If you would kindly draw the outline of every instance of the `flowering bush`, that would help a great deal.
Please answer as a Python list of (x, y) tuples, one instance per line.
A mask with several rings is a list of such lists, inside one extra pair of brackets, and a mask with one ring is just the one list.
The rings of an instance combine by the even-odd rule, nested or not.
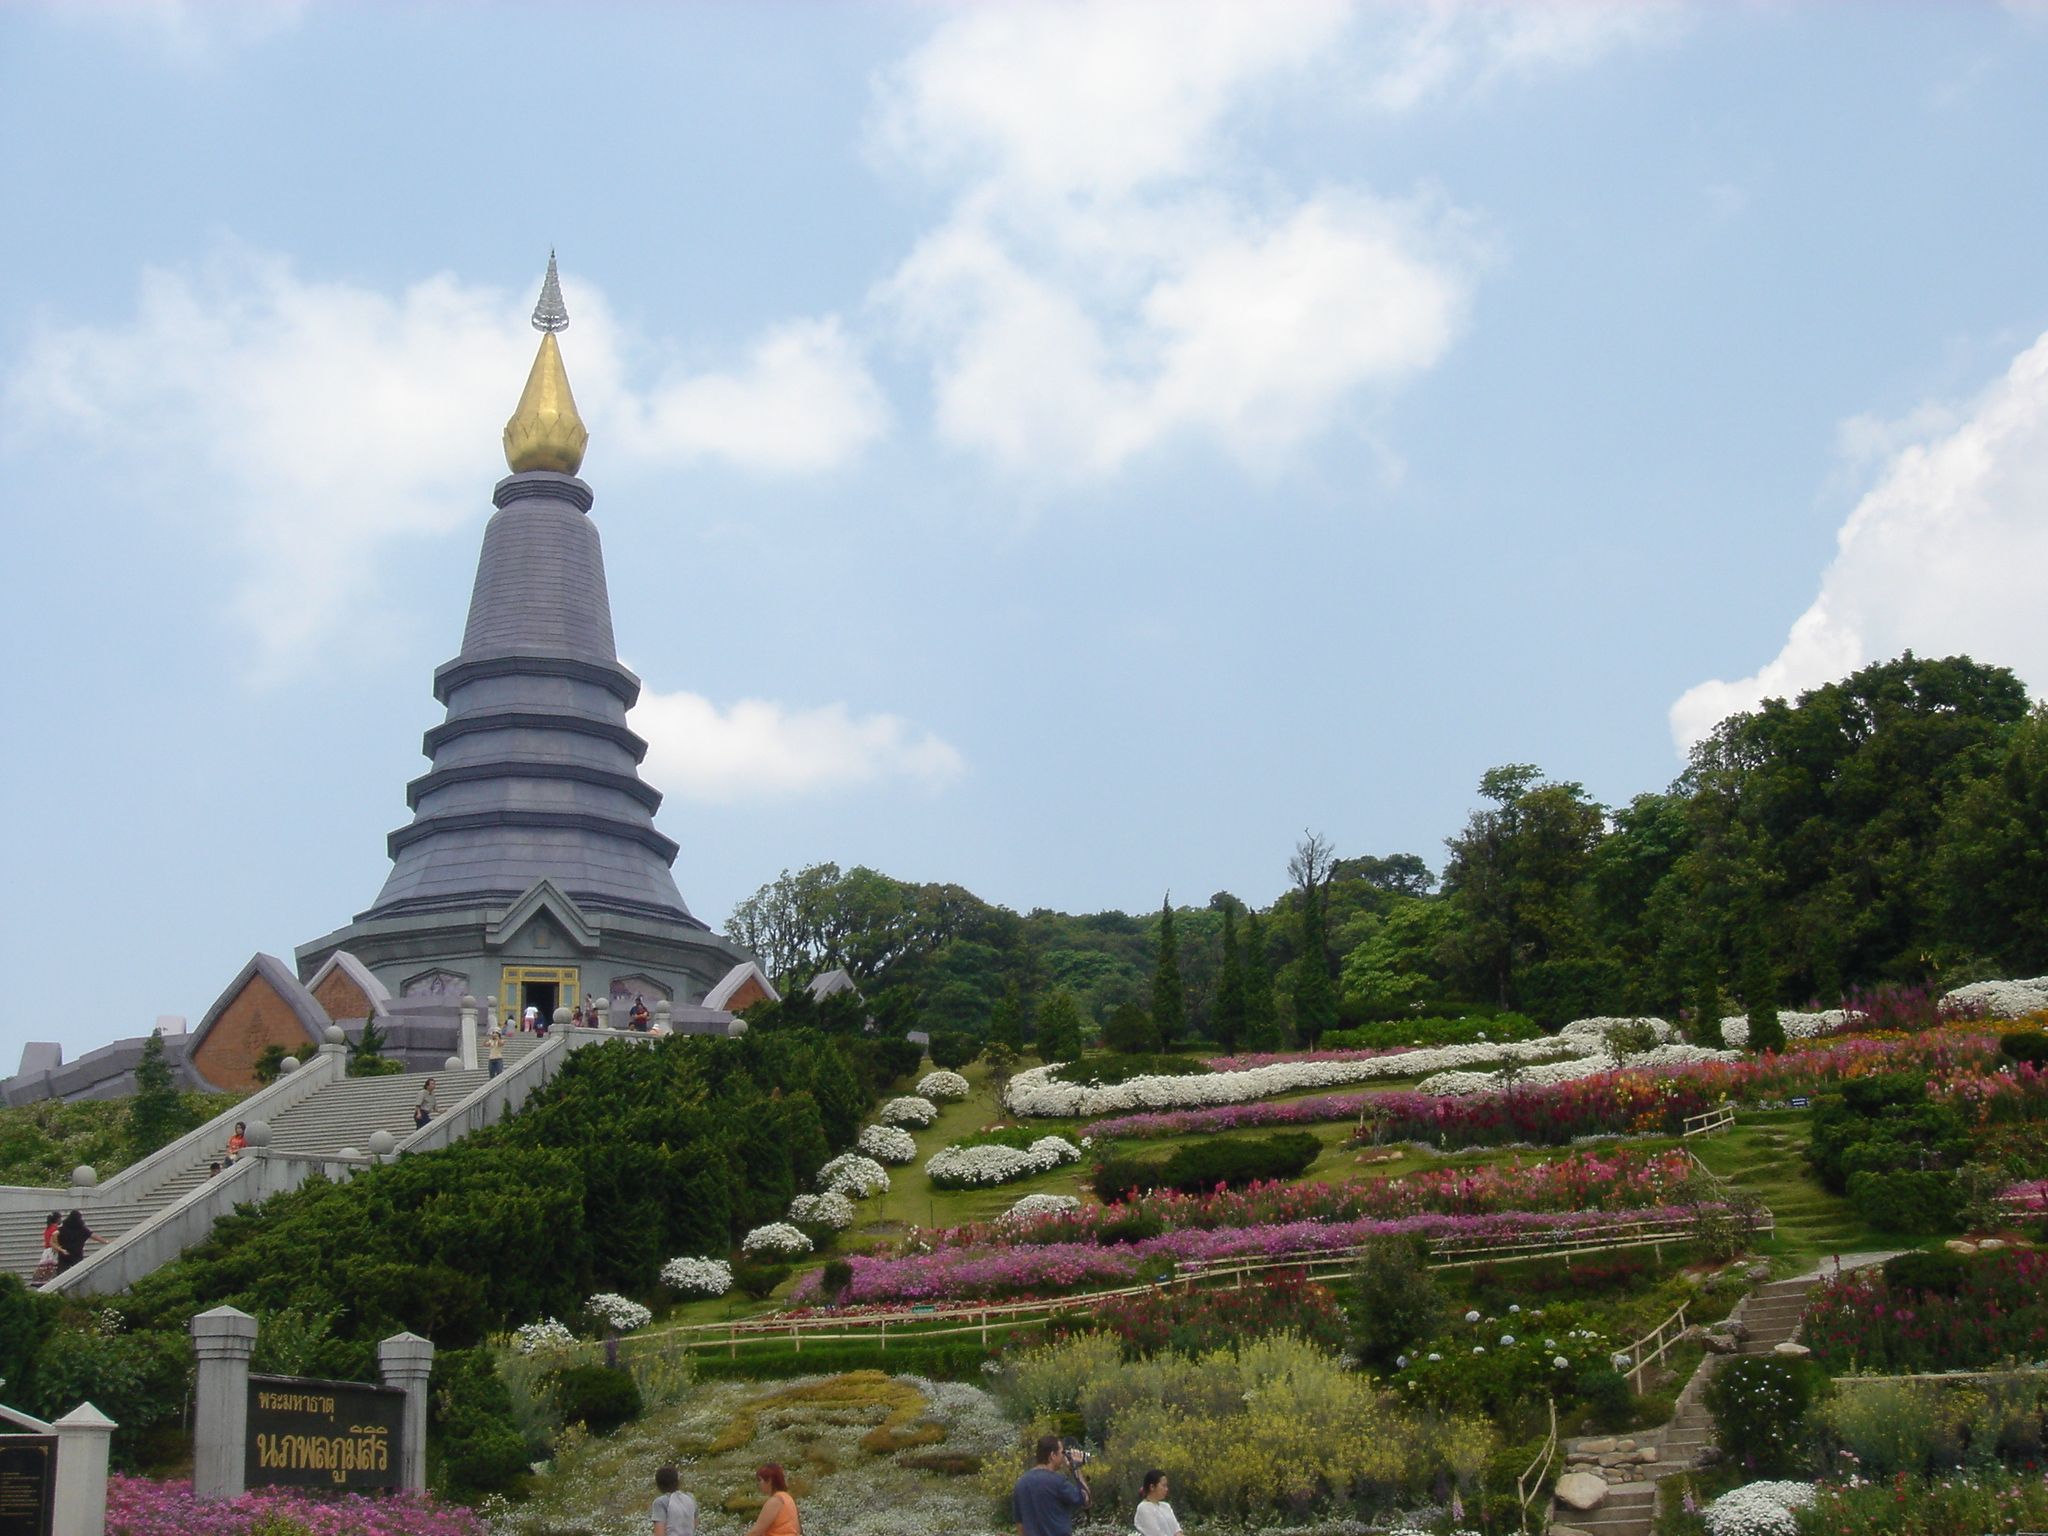
[(936, 1070), (922, 1077), (916, 1087), (916, 1094), (926, 1099), (941, 1102), (950, 1102), (963, 1100), (968, 1097), (971, 1090), (967, 1079), (959, 1073), (947, 1070)]
[(1277, 1333), (1290, 1333), (1334, 1354), (1344, 1349), (1349, 1329), (1344, 1311), (1330, 1287), (1306, 1281), (1297, 1274), (1282, 1272), (1246, 1289), (1165, 1289), (1109, 1299), (1092, 1310), (1090, 1325), (1116, 1333), (1134, 1356), (1151, 1356), (1168, 1349), (1191, 1353), (1226, 1347), (1241, 1340)]
[(746, 1234), (741, 1243), (741, 1252), (750, 1255), (766, 1255), (780, 1257), (796, 1257), (813, 1251), (810, 1238), (796, 1227), (785, 1222), (775, 1222), (753, 1229)]
[(726, 1294), (734, 1284), (730, 1265), (726, 1260), (695, 1257), (676, 1257), (666, 1263), (660, 1273), (661, 1282), (678, 1293), (714, 1297)]
[(1734, 1464), (1762, 1474), (1790, 1470), (1804, 1460), (1805, 1418), (1815, 1395), (1817, 1371), (1811, 1360), (1753, 1356), (1729, 1360), (1707, 1385), (1704, 1399), (1715, 1423), (1716, 1442)]
[(226, 1502), (200, 1502), (187, 1482), (161, 1482), (116, 1473), (107, 1480), (107, 1530), (110, 1536), (296, 1536), (300, 1531), (310, 1536), (488, 1536), (484, 1520), (468, 1509), (402, 1495), (375, 1497), (351, 1494), (334, 1497), (273, 1489), (250, 1492)]
[[(1839, 1033), (1850, 1028), (1864, 1016), (1846, 1009), (1836, 1009), (1819, 1012), (1781, 1011), (1779, 1015), (1780, 1024), (1788, 1041), (1814, 1039)], [(1746, 1015), (1730, 1015), (1721, 1020), (1723, 1038), (1730, 1046), (1747, 1046), (1749, 1038), (1749, 1023)]]
[(1407, 1045), (1385, 1047), (1244, 1053), (1208, 1058), (1205, 1064), (1213, 1072), (1236, 1072), (1283, 1063), (1300, 1062), (1345, 1062), (1366, 1060), (1407, 1052), (1414, 1048)]
[(800, 1226), (823, 1228), (832, 1231), (844, 1231), (853, 1225), (856, 1215), (853, 1203), (843, 1194), (833, 1190), (817, 1195), (801, 1194), (793, 1199), (787, 1213), (788, 1220)]
[(912, 1096), (900, 1096), (890, 1100), (881, 1107), (877, 1118), (884, 1124), (898, 1126), (930, 1127), (937, 1115), (936, 1105), (927, 1098)]
[(1007, 1226), (1032, 1223), (1052, 1216), (1067, 1217), (1079, 1211), (1081, 1204), (1079, 1197), (1048, 1193), (1033, 1193), (1020, 1198), (998, 1219)]
[(615, 1293), (599, 1293), (587, 1298), (584, 1310), (602, 1325), (613, 1331), (623, 1333), (632, 1331), (646, 1325), (653, 1316), (648, 1308)]
[(1703, 1513), (1708, 1536), (1796, 1536), (1798, 1522), (1792, 1511), (1815, 1501), (1816, 1486), (1805, 1482), (1768, 1481), (1752, 1483), (1732, 1490), (1713, 1500)]
[(2048, 1530), (2048, 1482), (2032, 1469), (2023, 1472), (1995, 1472), (1925, 1481), (1904, 1478), (1871, 1483), (1855, 1478), (1843, 1485), (1821, 1486), (1810, 1506), (1798, 1518), (1801, 1529), (1814, 1533), (1850, 1533), (1854, 1536), (1978, 1536), (1982, 1533)]
[[(1341, 1222), (1309, 1221), (1209, 1230), (1184, 1229), (1113, 1246), (1084, 1242), (1017, 1243), (1003, 1238), (978, 1247), (943, 1247), (893, 1258), (857, 1254), (848, 1259), (852, 1280), (839, 1297), (841, 1304), (873, 1304), (979, 1298), (1114, 1286), (1172, 1271), (1178, 1266), (1211, 1264), (1236, 1258), (1283, 1259), (1352, 1249), (1377, 1236), (1417, 1236), (1447, 1251), (1481, 1251), (1491, 1244), (1596, 1237), (1624, 1226), (1693, 1227), (1706, 1217), (1728, 1221), (1726, 1207), (1688, 1205), (1623, 1212), (1515, 1212), (1478, 1216), (1427, 1214), (1392, 1219), (1368, 1218)], [(798, 1284), (794, 1299), (802, 1303), (818, 1295), (815, 1275)]]
[(940, 1188), (977, 1187), (1012, 1182), (1079, 1159), (1080, 1149), (1059, 1136), (1045, 1136), (1033, 1142), (1026, 1150), (1002, 1145), (949, 1146), (928, 1159), (923, 1169), (934, 1185)]
[(886, 1170), (870, 1157), (849, 1153), (834, 1158), (818, 1169), (817, 1182), (822, 1192), (835, 1192), (857, 1200), (888, 1192), (890, 1180)]
[(1939, 1004), (1947, 1016), (2010, 1019), (2048, 1010), (2048, 976), (2028, 979), (1978, 982), (1959, 987), (1943, 995)]
[[(1615, 1069), (1611, 1055), (1590, 1055), (1518, 1068), (1513, 1075), (1513, 1086), (1520, 1088), (1540, 1087), (1600, 1075)], [(1739, 1053), (1680, 1043), (1666, 1043), (1629, 1052), (1626, 1059), (1630, 1069), (1648, 1069), (1738, 1059)], [(1448, 1071), (1433, 1074), (1417, 1084), (1416, 1092), (1437, 1095), (1462, 1095), (1499, 1091), (1504, 1087), (1500, 1072)]]
[(860, 1153), (884, 1163), (901, 1165), (914, 1161), (918, 1153), (914, 1137), (907, 1131), (895, 1126), (870, 1125), (861, 1129), (855, 1145)]
[(532, 1355), (575, 1346), (579, 1341), (573, 1330), (553, 1318), (523, 1325), (514, 1330), (513, 1339), (515, 1349), (522, 1354)]
[(1915, 1284), (1912, 1272), (1899, 1263), (1863, 1268), (1836, 1277), (1821, 1287), (1805, 1310), (1801, 1336), (1821, 1363), (1839, 1374), (1857, 1370), (1903, 1373), (1975, 1368), (2011, 1361), (2033, 1362), (2048, 1357), (2048, 1252), (2008, 1250), (1941, 1267), (1939, 1274), (1923, 1263), (1927, 1283)]

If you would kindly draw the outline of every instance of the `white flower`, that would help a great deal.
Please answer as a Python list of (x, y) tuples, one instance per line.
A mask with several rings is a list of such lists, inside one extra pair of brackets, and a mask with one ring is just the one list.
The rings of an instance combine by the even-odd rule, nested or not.
[(1569, 1362), (1566, 1357), (1560, 1355), (1554, 1357), (1552, 1363), (1554, 1368), (1559, 1369), (1565, 1369), (1569, 1367)]
[(1078, 1210), (1081, 1202), (1076, 1196), (1047, 1193), (1033, 1193), (1019, 1198), (999, 1219), (1005, 1222), (1022, 1222), (1039, 1218)]
[(1481, 1321), (1481, 1313), (1476, 1309), (1472, 1309), (1467, 1312), (1464, 1317), (1464, 1321), (1469, 1324), (1476, 1324)]
[(730, 1266), (727, 1260), (697, 1257), (679, 1257), (669, 1260), (660, 1273), (661, 1282), (670, 1288), (684, 1294), (710, 1296), (724, 1295), (731, 1289), (733, 1282)]
[(918, 1154), (915, 1139), (909, 1132), (898, 1127), (882, 1125), (870, 1125), (861, 1129), (856, 1144), (860, 1152), (881, 1162), (900, 1165), (913, 1162)]
[(793, 1257), (812, 1251), (812, 1242), (801, 1230), (785, 1222), (768, 1223), (749, 1231), (741, 1241), (741, 1249), (743, 1253)]
[(963, 1100), (969, 1096), (971, 1089), (967, 1079), (957, 1072), (940, 1069), (932, 1072), (921, 1078), (916, 1087), (916, 1093), (926, 1099), (943, 1102)]
[(1544, 1347), (1548, 1349), (1554, 1349), (1558, 1347), (1554, 1338), (1547, 1338), (1544, 1342)]
[[(1818, 1038), (1839, 1032), (1862, 1015), (1852, 1010), (1835, 1009), (1821, 1012), (1782, 1011), (1779, 1015), (1780, 1026), (1788, 1040)], [(1749, 1024), (1746, 1014), (1723, 1017), (1721, 1024), (1723, 1038), (1731, 1045), (1749, 1045)]]
[(1409, 1363), (1409, 1357), (1405, 1354), (1397, 1356), (1396, 1364), (1398, 1369), (1406, 1369)]
[(1979, 982), (1957, 988), (1944, 995), (1941, 1001), (1943, 1008), (1959, 1012), (1965, 1010), (1994, 1018), (2015, 1018), (2048, 1009), (2048, 976), (2029, 979)]
[(929, 1099), (915, 1096), (901, 1096), (890, 1100), (878, 1111), (878, 1119), (886, 1125), (929, 1127), (937, 1117), (937, 1108)]
[(927, 1160), (923, 1170), (934, 1182), (949, 1185), (994, 1185), (1027, 1177), (1079, 1159), (1080, 1150), (1059, 1136), (1045, 1136), (1035, 1141), (1025, 1150), (1000, 1145), (948, 1146)]
[(1500, 1339), (1500, 1345), (1503, 1347), (1511, 1347), (1515, 1342), (1515, 1337), (1511, 1334), (1503, 1334)]
[(514, 1330), (514, 1346), (522, 1354), (544, 1353), (574, 1346), (578, 1341), (574, 1332), (565, 1325), (552, 1318), (523, 1325)]
[(818, 1170), (817, 1182), (821, 1192), (842, 1194), (856, 1200), (887, 1192), (890, 1187), (890, 1180), (886, 1170), (870, 1157), (848, 1152), (830, 1160)]
[(585, 1311), (612, 1330), (623, 1333), (644, 1326), (653, 1317), (650, 1309), (615, 1293), (597, 1293), (586, 1300)]
[(856, 1215), (852, 1201), (836, 1190), (816, 1195), (798, 1195), (792, 1201), (787, 1214), (789, 1221), (802, 1226), (819, 1226), (834, 1231), (843, 1231), (853, 1225)]
[(1792, 1509), (1813, 1503), (1816, 1490), (1810, 1483), (1779, 1481), (1752, 1483), (1725, 1493), (1708, 1505), (1703, 1515), (1708, 1536), (1795, 1536), (1797, 1525)]
[(1507, 1310), (1511, 1314), (1519, 1314), (1521, 1311), (1519, 1304), (1511, 1304)]
[(1486, 1352), (1484, 1346), (1474, 1346), (1471, 1352), (1475, 1355), (1484, 1355)]
[(1440, 1362), (1444, 1357), (1438, 1352), (1432, 1352), (1428, 1354), (1427, 1359), (1432, 1362)]
[(1617, 1351), (1610, 1354), (1610, 1363), (1615, 1370), (1625, 1372), (1633, 1369), (1635, 1364), (1633, 1357), (1627, 1352)]

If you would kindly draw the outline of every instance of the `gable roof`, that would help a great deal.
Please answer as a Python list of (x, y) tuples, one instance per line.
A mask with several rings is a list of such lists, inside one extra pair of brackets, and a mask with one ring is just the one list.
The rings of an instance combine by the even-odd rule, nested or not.
[(749, 979), (756, 980), (770, 1001), (780, 1001), (780, 994), (766, 975), (754, 961), (742, 961), (734, 966), (703, 998), (701, 1007), (722, 1010)]
[(836, 968), (814, 976), (808, 985), (807, 990), (812, 999), (819, 1001), (846, 992), (852, 992), (858, 995), (859, 989), (845, 968)]
[(393, 998), (389, 990), (358, 958), (344, 950), (336, 950), (306, 984), (308, 992), (316, 996), (321, 985), (333, 971), (338, 970), (355, 983), (370, 1002), (375, 1016), (382, 1016)]
[(308, 1041), (317, 1046), (325, 1043), (325, 1030), (333, 1022), (323, 1007), (291, 969), (275, 957), (258, 952), (247, 962), (211, 1006), (198, 1026), (188, 1037), (185, 1054), (194, 1077), (204, 1080), (196, 1065), (202, 1044), (220, 1017), (254, 977), (261, 976), (285, 1002), (305, 1031)]
[(543, 877), (527, 889), (485, 933), (486, 947), (496, 949), (508, 944), (533, 916), (545, 911), (565, 930), (572, 944), (587, 952), (594, 952), (601, 946), (602, 936), (571, 897), (550, 879)]

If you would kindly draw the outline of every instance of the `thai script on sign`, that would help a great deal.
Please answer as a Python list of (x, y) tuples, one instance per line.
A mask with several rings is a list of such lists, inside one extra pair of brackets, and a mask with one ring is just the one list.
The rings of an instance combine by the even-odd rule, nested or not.
[(258, 1391), (257, 1400), (259, 1408), (272, 1411), (315, 1413), (324, 1416), (333, 1416), (336, 1406), (333, 1396)]
[(388, 1428), (381, 1425), (350, 1425), (346, 1435), (290, 1434), (259, 1433), (254, 1437), (258, 1469), (327, 1472), (336, 1486), (346, 1483), (350, 1472), (382, 1472), (390, 1469)]

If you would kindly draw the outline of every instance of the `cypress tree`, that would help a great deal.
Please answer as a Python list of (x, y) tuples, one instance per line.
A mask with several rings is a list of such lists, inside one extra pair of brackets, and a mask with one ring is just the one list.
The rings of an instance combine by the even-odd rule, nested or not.
[(167, 1062), (161, 1030), (152, 1030), (135, 1071), (137, 1093), (128, 1106), (128, 1139), (136, 1157), (146, 1156), (194, 1127), (196, 1122), (179, 1095), (171, 1068)]
[(1244, 967), (1245, 989), (1245, 1025), (1242, 1043), (1252, 1051), (1276, 1051), (1282, 1044), (1274, 1003), (1272, 974), (1267, 956), (1262, 927), (1256, 911), (1247, 914)]
[(1754, 1052), (1783, 1051), (1786, 1041), (1776, 1002), (1776, 979), (1761, 923), (1753, 925), (1745, 949), (1741, 985), (1749, 1026), (1749, 1047)]
[(1694, 989), (1691, 1033), (1695, 1044), (1717, 1049), (1726, 1047), (1721, 1025), (1722, 1005), (1717, 964), (1710, 951), (1700, 961)]
[(1214, 1016), (1217, 1039), (1226, 1052), (1234, 1052), (1246, 1032), (1246, 989), (1245, 974), (1237, 936), (1234, 907), (1226, 904), (1223, 910), (1222, 954)]
[(1013, 1055), (1021, 1053), (1023, 1046), (1023, 1012), (1019, 990), (1015, 982), (1006, 985), (1003, 995), (992, 1006), (987, 1032), (987, 1042), (990, 1047), (1003, 1047)]
[(1324, 887), (1312, 884), (1301, 891), (1301, 943), (1295, 977), (1294, 996), (1296, 1027), (1303, 1044), (1312, 1049), (1323, 1032), (1337, 1023), (1337, 999), (1329, 968), (1325, 934)]
[(1053, 989), (1038, 1009), (1037, 1032), (1037, 1050), (1043, 1062), (1072, 1061), (1079, 1059), (1084, 1046), (1084, 1023), (1079, 1005), (1070, 990), (1062, 986)]
[(1170, 895), (1163, 899), (1157, 965), (1153, 981), (1151, 1014), (1153, 1024), (1163, 1045), (1170, 1048), (1184, 1032), (1186, 1023), (1185, 995), (1178, 960), (1178, 947)]

